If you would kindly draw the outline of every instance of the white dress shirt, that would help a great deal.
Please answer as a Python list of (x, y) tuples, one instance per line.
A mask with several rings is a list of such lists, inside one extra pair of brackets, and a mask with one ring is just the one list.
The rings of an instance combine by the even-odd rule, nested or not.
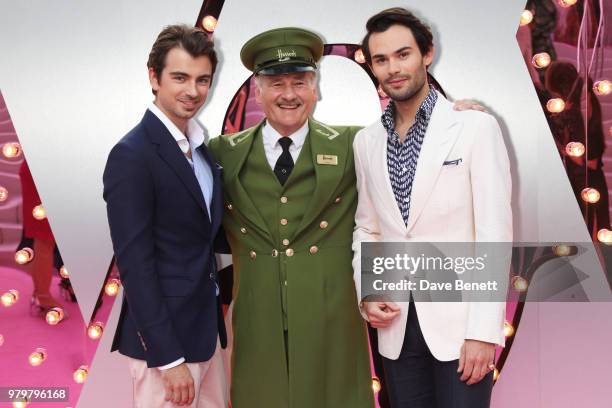
[[(266, 121), (265, 125), (263, 127), (262, 131), (264, 148), (267, 160), (271, 168), (274, 169), (276, 163), (283, 151), (281, 145), (277, 142), (283, 136), (278, 132)], [(292, 139), (293, 143), (289, 146), (289, 151), (293, 159), (294, 163), (296, 163), (309, 130), (308, 121), (306, 121), (302, 127), (292, 134), (288, 136)]]
[[(213, 179), (212, 172), (208, 164), (202, 155), (198, 153), (196, 149), (204, 143), (205, 139), (203, 130), (193, 118), (189, 120), (187, 126), (187, 135), (183, 134), (173, 122), (152, 102), (148, 108), (164, 125), (177, 142), (181, 150), (194, 171), (197, 181), (201, 188), (208, 211), (209, 219), (211, 210), (210, 208), (213, 191)], [(178, 360), (163, 366), (157, 368), (163, 370), (169, 369), (177, 366), (185, 362), (185, 358), (181, 356)], [(192, 158), (190, 159), (187, 155), (190, 149)]]

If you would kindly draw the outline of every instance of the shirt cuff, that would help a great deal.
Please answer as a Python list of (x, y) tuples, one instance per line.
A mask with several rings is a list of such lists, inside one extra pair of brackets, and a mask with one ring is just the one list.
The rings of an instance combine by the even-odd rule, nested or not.
[(158, 367), (159, 370), (166, 370), (177, 366), (185, 362), (185, 358), (182, 357), (177, 360), (171, 363), (167, 364), (163, 366)]

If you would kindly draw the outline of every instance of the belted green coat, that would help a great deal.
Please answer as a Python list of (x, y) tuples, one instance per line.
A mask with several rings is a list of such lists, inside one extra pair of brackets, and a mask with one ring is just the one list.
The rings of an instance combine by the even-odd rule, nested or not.
[(223, 223), (231, 247), (234, 268), (233, 345), (231, 399), (233, 408), (370, 408), (374, 407), (365, 323), (359, 313), (353, 280), (351, 243), (357, 199), (352, 147), (356, 127), (331, 127), (310, 119), (308, 135), (293, 169), (284, 186), (279, 183), (266, 159), (261, 132), (262, 124), (238, 133), (212, 139), (208, 148), (222, 167), (225, 208)]

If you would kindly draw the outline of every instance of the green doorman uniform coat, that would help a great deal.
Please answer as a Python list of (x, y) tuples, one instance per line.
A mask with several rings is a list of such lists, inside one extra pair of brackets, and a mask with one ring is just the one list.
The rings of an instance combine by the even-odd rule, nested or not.
[[(232, 382), (231, 397), (233, 408), (370, 408), (374, 407), (365, 324), (358, 310), (352, 275), (352, 237), (357, 199), (352, 147), (356, 127), (331, 127), (310, 119), (307, 138), (288, 180), (281, 186), (266, 159), (261, 132), (262, 124), (235, 134), (222, 136), (211, 140), (209, 148), (223, 168), (225, 207), (223, 222), (232, 251), (235, 276), (234, 281)], [(288, 336), (285, 350), (285, 331)]]

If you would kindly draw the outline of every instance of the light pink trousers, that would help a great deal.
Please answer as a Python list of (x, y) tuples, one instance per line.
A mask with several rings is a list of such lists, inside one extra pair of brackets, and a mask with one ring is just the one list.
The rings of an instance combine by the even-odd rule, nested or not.
[[(227, 375), (222, 350), (218, 340), (216, 350), (209, 361), (197, 363), (186, 363), (194, 380), (195, 396), (193, 403), (187, 407), (192, 408), (227, 408), (229, 397)], [(128, 358), (130, 372), (133, 380), (134, 408), (174, 408), (179, 406), (165, 400), (165, 393), (164, 386), (159, 368), (148, 368), (146, 361)]]

